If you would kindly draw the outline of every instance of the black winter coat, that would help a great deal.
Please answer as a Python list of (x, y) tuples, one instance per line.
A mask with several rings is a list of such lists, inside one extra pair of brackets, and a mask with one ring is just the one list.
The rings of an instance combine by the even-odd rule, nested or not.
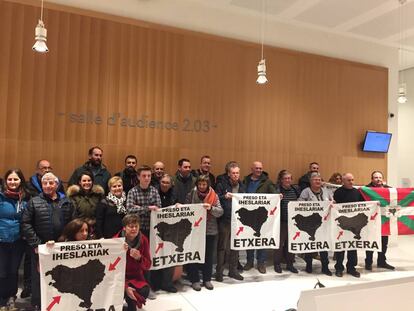
[(34, 197), (28, 202), (28, 206), (23, 213), (21, 223), (21, 229), (23, 237), (27, 240), (28, 244), (34, 248), (39, 247), (37, 246), (51, 240), (57, 241), (61, 234), (65, 225), (72, 220), (73, 206), (67, 198), (61, 197), (54, 201), (53, 201), (42, 193), (38, 196)]

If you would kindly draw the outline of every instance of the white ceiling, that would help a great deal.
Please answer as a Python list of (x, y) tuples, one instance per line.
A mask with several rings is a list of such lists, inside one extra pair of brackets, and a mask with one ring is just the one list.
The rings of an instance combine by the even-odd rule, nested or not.
[[(280, 46), (278, 38), (290, 34), (281, 32), (288, 26), (314, 32), (321, 32), (326, 38), (344, 37), (397, 49), (402, 45), (403, 56), (399, 63), (400, 70), (414, 66), (414, 0), (407, 0), (401, 8), (399, 0), (264, 0), (265, 14), (262, 13), (262, 0), (87, 0), (49, 0), (51, 2), (142, 20), (230, 37), (257, 42), (260, 40), (260, 26), (264, 15), (266, 25), (265, 38), (266, 44)], [(403, 30), (402, 43), (401, 41), (400, 22)]]

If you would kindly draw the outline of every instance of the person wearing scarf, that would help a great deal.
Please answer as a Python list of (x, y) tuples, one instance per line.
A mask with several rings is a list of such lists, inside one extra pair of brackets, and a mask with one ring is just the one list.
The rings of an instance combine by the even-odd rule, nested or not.
[(28, 196), (25, 187), (26, 182), (23, 174), (20, 169), (12, 169), (7, 171), (4, 178), (5, 182), (4, 190), (0, 195), (0, 310), (8, 310), (13, 311), (18, 310), (15, 306), (15, 302), (18, 285), (18, 270), (25, 248), (25, 243), (20, 234), (20, 225), (22, 212), (26, 208)]
[(213, 189), (209, 186), (210, 178), (206, 175), (200, 175), (196, 181), (196, 187), (187, 195), (186, 202), (188, 204), (192, 204), (203, 203), (203, 207), (207, 210), (206, 239), (205, 260), (204, 264), (187, 264), (187, 271), (191, 284), (192, 288), (197, 291), (201, 290), (199, 271), (202, 271), (203, 280), (203, 284), (207, 289), (212, 290), (214, 287), (211, 282), (214, 248), (215, 242), (218, 232), (217, 218), (223, 215), (223, 209), (220, 204), (219, 198)]
[(128, 305), (127, 311), (135, 311), (137, 307), (141, 308), (145, 303), (150, 291), (150, 288), (144, 276), (144, 272), (148, 271), (151, 266), (151, 259), (149, 249), (149, 242), (145, 235), (140, 232), (140, 219), (138, 215), (134, 214), (128, 214), (123, 219), (123, 229), (113, 237), (124, 237), (128, 248), (127, 251), (125, 285), (125, 299)]
[(110, 190), (107, 196), (98, 203), (96, 207), (96, 224), (95, 228), (96, 232), (96, 238), (111, 238), (122, 229), (123, 226), (122, 221), (123, 217), (127, 214), (126, 209), (126, 195), (123, 189), (123, 182), (122, 178), (118, 176), (113, 176), (108, 182), (108, 186)]

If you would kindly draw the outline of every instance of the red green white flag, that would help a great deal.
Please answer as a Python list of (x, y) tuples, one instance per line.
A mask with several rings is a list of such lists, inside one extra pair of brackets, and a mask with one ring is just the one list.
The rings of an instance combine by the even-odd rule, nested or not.
[(370, 201), (379, 201), (381, 206), (382, 235), (409, 235), (414, 234), (414, 188), (391, 188), (369, 187), (361, 187), (360, 190), (365, 200)]

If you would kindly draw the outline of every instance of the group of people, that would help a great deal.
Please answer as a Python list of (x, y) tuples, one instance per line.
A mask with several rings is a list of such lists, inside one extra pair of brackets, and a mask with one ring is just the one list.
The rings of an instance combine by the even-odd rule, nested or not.
[[(256, 268), (261, 273), (266, 273), (267, 250), (247, 250), (246, 263), (242, 266), (239, 260), (239, 252), (230, 249), (230, 236), (233, 193), (281, 193), (281, 219), (280, 248), (273, 250), (274, 272), (282, 273), (282, 263), (286, 262), (286, 269), (294, 274), (299, 272), (294, 266), (295, 256), (288, 252), (287, 208), (290, 201), (333, 201), (340, 203), (364, 201), (360, 193), (354, 186), (353, 174), (333, 174), (329, 182), (339, 186), (326, 188), (320, 174), (318, 163), (314, 162), (309, 165), (309, 171), (299, 179), (299, 185), (294, 185), (291, 172), (284, 170), (279, 172), (276, 182), (272, 182), (260, 161), (253, 161), (250, 174), (242, 180), (238, 163), (232, 160), (226, 164), (224, 173), (216, 177), (211, 173), (211, 159), (208, 155), (201, 158), (199, 170), (192, 170), (190, 159), (179, 159), (176, 173), (172, 176), (166, 173), (164, 164), (158, 160), (152, 167), (144, 165), (138, 168), (137, 157), (129, 154), (125, 159), (125, 168), (113, 177), (102, 162), (103, 150), (96, 146), (89, 150), (87, 162), (73, 172), (65, 192), (63, 183), (53, 172), (50, 162), (44, 159), (38, 161), (35, 174), (27, 181), (20, 169), (11, 169), (6, 172), (0, 194), (0, 311), (16, 311), (15, 301), (18, 287), (18, 270), (24, 255), (24, 286), (21, 297), (30, 297), (34, 310), (40, 309), (40, 283), (38, 267), (38, 245), (57, 241), (77, 241), (102, 238), (125, 237), (127, 255), (125, 297), (129, 311), (140, 307), (160, 289), (173, 293), (178, 291), (174, 284), (179, 267), (150, 271), (151, 259), (149, 250), (150, 212), (176, 204), (201, 203), (207, 212), (205, 263), (201, 264), (187, 264), (184, 269), (193, 289), (200, 292), (202, 286), (212, 291), (213, 263), (217, 263), (214, 277), (217, 282), (223, 282), (225, 266), (228, 266), (228, 277), (243, 281), (242, 271), (252, 270), (256, 258)], [(357, 262), (356, 251), (347, 251), (346, 272), (358, 278), (360, 273), (355, 269)], [(395, 269), (385, 261), (388, 239), (384, 236), (382, 240), (382, 252), (378, 254), (377, 267)], [(337, 252), (335, 256), (335, 276), (342, 277), (344, 269), (344, 252)], [(381, 171), (372, 172), (370, 187), (386, 187)], [(331, 275), (328, 252), (319, 252), (323, 274)], [(306, 272), (313, 273), (312, 262), (319, 254), (305, 254)], [(366, 252), (365, 269), (372, 270), (373, 252)]]

